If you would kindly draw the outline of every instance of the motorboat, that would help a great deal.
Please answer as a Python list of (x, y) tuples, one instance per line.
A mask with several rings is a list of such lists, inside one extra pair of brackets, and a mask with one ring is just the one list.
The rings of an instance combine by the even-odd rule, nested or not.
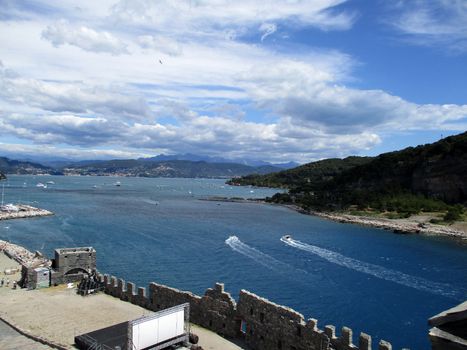
[(284, 235), (281, 239), (283, 240), (290, 241), (292, 239), (291, 235)]

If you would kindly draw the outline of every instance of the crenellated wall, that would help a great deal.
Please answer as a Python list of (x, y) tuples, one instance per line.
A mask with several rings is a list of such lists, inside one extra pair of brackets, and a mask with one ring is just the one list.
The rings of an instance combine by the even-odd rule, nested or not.
[[(99, 279), (104, 282), (106, 293), (113, 296), (151, 310), (157, 311), (188, 302), (190, 306), (190, 321), (226, 337), (243, 339), (252, 350), (325, 350), (329, 349), (342, 350), (372, 350), (371, 336), (361, 332), (355, 345), (351, 328), (342, 327), (339, 337), (336, 334), (335, 327), (331, 325), (325, 326), (323, 331), (318, 328), (316, 319), (305, 320), (303, 315), (290, 308), (276, 304), (245, 290), (241, 290), (237, 304), (230, 294), (224, 290), (224, 284), (216, 283), (214, 287), (207, 289), (204, 295), (200, 296), (156, 283), (150, 283), (147, 295), (144, 287), (136, 288), (135, 283), (127, 283), (123, 280), (112, 276), (104, 275), (98, 275)], [(377, 350), (392, 350), (391, 344), (385, 341), (380, 341)]]

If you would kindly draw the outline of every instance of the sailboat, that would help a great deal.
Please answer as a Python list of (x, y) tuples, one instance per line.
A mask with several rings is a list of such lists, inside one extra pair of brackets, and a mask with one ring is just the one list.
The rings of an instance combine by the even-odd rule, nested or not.
[(2, 187), (2, 196), (0, 208), (0, 211), (9, 212), (18, 212), (19, 210), (18, 206), (15, 205), (11, 203), (5, 204), (4, 203), (4, 189), (5, 185), (3, 182)]

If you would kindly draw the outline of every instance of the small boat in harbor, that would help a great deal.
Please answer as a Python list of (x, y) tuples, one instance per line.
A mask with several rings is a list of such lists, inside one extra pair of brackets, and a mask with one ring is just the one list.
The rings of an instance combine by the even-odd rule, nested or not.
[(41, 188), (47, 188), (47, 185), (40, 182), (36, 184), (36, 187)]
[(286, 241), (290, 241), (292, 239), (291, 235), (284, 235), (281, 239), (281, 240)]
[(118, 187), (121, 186), (121, 182), (119, 181), (117, 181), (113, 184)]
[(56, 183), (53, 181), (50, 181), (46, 182), (46, 184), (54, 185)]

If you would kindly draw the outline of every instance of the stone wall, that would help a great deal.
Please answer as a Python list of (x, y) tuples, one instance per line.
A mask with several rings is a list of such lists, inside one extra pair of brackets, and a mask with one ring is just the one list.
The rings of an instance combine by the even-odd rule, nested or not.
[[(372, 350), (372, 340), (370, 336), (364, 333), (359, 334), (357, 344), (353, 344), (353, 331), (349, 328), (343, 327), (338, 337), (336, 334), (335, 327), (331, 325), (325, 326), (323, 331), (318, 328), (316, 319), (305, 320), (303, 315), (290, 308), (282, 306), (244, 290), (240, 292), (238, 304), (224, 288), (223, 284), (217, 282), (213, 288), (208, 288), (202, 297), (189, 292), (180, 290), (156, 283), (150, 283), (148, 292), (142, 287), (136, 288), (135, 284), (107, 275), (98, 275), (99, 279), (104, 282), (106, 293), (113, 296), (154, 311), (158, 311), (187, 302), (190, 304), (190, 321), (228, 338), (236, 338), (243, 339), (252, 350), (326, 350), (330, 349), (341, 350)], [(392, 350), (391, 344), (382, 340), (378, 345), (378, 350)]]
[(84, 272), (89, 274), (96, 269), (96, 252), (94, 248), (90, 247), (79, 247), (77, 248), (63, 248), (55, 250), (55, 258), (53, 261), (52, 267), (56, 270), (62, 275), (72, 274), (76, 274), (80, 272)]

